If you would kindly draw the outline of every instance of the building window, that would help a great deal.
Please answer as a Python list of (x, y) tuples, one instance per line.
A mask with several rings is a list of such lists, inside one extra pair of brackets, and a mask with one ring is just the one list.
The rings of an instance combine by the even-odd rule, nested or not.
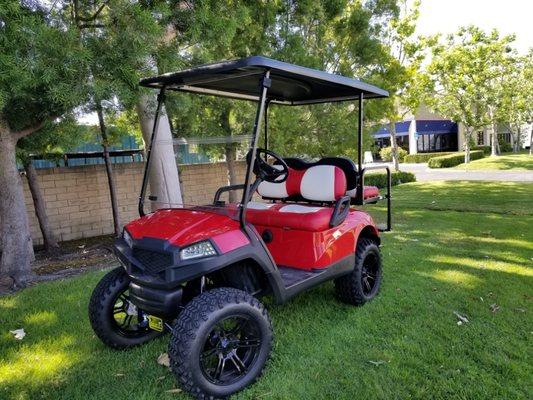
[(440, 152), (457, 151), (458, 147), (457, 138), (457, 134), (451, 134), (445, 133), (443, 134), (424, 134), (418, 135), (417, 144), (417, 150), (419, 153), (436, 152)]
[(500, 133), (498, 134), (500, 141), (504, 141), (506, 143), (510, 143), (511, 141), (511, 134), (507, 132), (508, 133)]
[(477, 145), (484, 145), (484, 132), (482, 131), (478, 131), (477, 138)]

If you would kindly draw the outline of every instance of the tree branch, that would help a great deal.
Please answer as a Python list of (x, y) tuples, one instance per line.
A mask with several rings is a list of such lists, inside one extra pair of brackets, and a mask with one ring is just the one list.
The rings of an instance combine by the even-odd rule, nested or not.
[(26, 128), (14, 133), (15, 138), (18, 140), (31, 134), (37, 131), (43, 127), (48, 120), (47, 121), (46, 119), (41, 121), (36, 124)]
[(80, 24), (79, 27), (79, 29), (92, 28), (103, 28), (106, 26), (103, 24)]
[(108, 1), (104, 1), (102, 4), (96, 11), (92, 16), (88, 17), (76, 16), (76, 20), (78, 21), (85, 22), (91, 22), (95, 20), (103, 10), (107, 4), (108, 4), (109, 0)]

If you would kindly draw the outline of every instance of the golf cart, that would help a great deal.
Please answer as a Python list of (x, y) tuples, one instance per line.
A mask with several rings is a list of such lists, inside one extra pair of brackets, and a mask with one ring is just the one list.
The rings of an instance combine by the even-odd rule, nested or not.
[[(159, 89), (158, 102), (150, 146), (148, 150), (139, 204), (140, 217), (125, 226), (122, 237), (115, 242), (116, 252), (123, 266), (108, 273), (94, 289), (89, 306), (90, 322), (97, 336), (109, 347), (123, 349), (142, 344), (167, 331), (171, 333), (169, 352), (171, 369), (184, 390), (201, 399), (225, 398), (254, 382), (261, 373), (271, 352), (272, 326), (267, 311), (258, 299), (270, 294), (277, 303), (283, 303), (295, 295), (325, 281), (334, 280), (336, 294), (341, 301), (360, 306), (377, 295), (382, 275), (379, 229), (370, 216), (356, 207), (382, 199), (377, 188), (364, 186), (365, 169), (362, 164), (362, 133), (363, 99), (387, 97), (386, 91), (357, 80), (261, 57), (250, 58), (217, 63), (141, 80), (141, 86)], [(158, 121), (166, 91), (183, 91), (257, 102), (257, 106), (244, 183), (219, 188), (211, 205), (174, 204), (145, 215), (145, 201), (151, 161), (151, 150), (156, 139)], [(286, 158), (268, 149), (267, 108), (274, 104), (293, 106), (356, 100), (359, 104), (358, 163), (343, 157), (326, 157), (312, 162), (297, 158)], [(242, 200), (236, 204), (221, 199), (233, 189), (242, 191)], [(387, 226), (381, 230), (390, 230), (390, 172), (386, 169), (389, 180), (387, 191)], [(264, 128), (265, 148), (257, 148), (262, 124)], [(155, 201), (158, 197), (152, 193), (147, 199)]]

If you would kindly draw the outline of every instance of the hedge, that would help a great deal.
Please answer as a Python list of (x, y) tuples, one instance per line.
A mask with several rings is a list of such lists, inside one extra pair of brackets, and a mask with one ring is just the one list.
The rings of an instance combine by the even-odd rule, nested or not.
[[(386, 173), (370, 173), (365, 175), (364, 182), (365, 186), (376, 186), (379, 188), (386, 188), (387, 184), (387, 178)], [(393, 172), (391, 175), (391, 181), (392, 187), (403, 183), (414, 182), (416, 181), (415, 175), (411, 173), (399, 171), (400, 172)]]
[(428, 153), (410, 154), (405, 156), (403, 160), (403, 162), (408, 163), (422, 163), (429, 162), (430, 159), (441, 156), (453, 154), (458, 154), (455, 152), (440, 152), (436, 153)]
[(482, 150), (486, 156), (491, 154), (491, 146), (479, 145), (477, 146), (473, 146), (471, 147), (471, 151), (478, 150)]
[[(455, 166), (464, 163), (464, 153), (455, 153), (448, 155), (439, 157), (435, 157), (429, 160), (428, 167), (433, 168), (446, 168)], [(475, 150), (470, 152), (470, 160), (475, 160), (483, 158), (485, 156), (483, 150)]]

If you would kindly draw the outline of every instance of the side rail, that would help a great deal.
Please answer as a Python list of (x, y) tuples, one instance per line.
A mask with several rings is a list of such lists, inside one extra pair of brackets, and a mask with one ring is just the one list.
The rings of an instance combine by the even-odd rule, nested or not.
[(245, 188), (245, 184), (238, 184), (236, 185), (232, 185), (221, 187), (216, 191), (213, 203), (216, 206), (221, 205), (220, 197), (223, 193), (235, 190), (241, 190)]
[(387, 192), (385, 196), (387, 203), (387, 222), (385, 228), (381, 228), (378, 230), (387, 232), (392, 230), (391, 215), (391, 189), (392, 183), (390, 167), (386, 166), (378, 166), (369, 166), (365, 167), (360, 171), (359, 178), (360, 183), (357, 194), (358, 198), (358, 204), (362, 205), (371, 203), (376, 202), (372, 199), (369, 199), (369, 201), (365, 201), (363, 196), (364, 186), (364, 177), (366, 172), (372, 170), (376, 170), (385, 169), (387, 174)]

